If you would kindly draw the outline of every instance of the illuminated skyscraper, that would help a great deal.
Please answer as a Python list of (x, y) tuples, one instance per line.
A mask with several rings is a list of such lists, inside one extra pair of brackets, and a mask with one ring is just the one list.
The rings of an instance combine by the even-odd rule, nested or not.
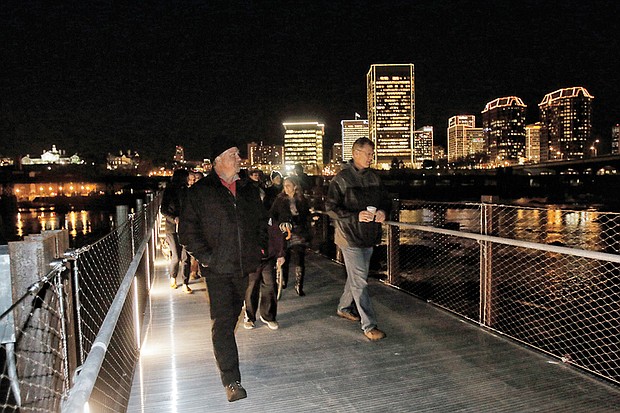
[(525, 112), (527, 107), (520, 98), (513, 96), (499, 98), (487, 103), (482, 113), (483, 129), (487, 147), (491, 162), (502, 163), (517, 163), (525, 158)]
[(320, 174), (323, 167), (323, 148), (324, 124), (316, 122), (301, 122), (297, 123), (282, 123), (285, 130), (284, 141), (284, 162), (287, 168), (291, 167), (297, 163), (302, 164), (306, 171), (316, 174)]
[(548, 160), (546, 157), (548, 154), (547, 148), (541, 146), (541, 134), (542, 124), (538, 122), (534, 124), (526, 125), (525, 130), (525, 153), (526, 161), (532, 163), (537, 163)]
[(368, 120), (357, 119), (355, 120), (341, 120), (342, 134), (342, 161), (346, 162), (353, 158), (351, 149), (354, 142), (361, 137), (368, 137), (369, 133)]
[(591, 119), (592, 115), (592, 102), (594, 98), (584, 87), (571, 87), (557, 90), (546, 95), (539, 104), (540, 116), (543, 126), (541, 140), (548, 144), (549, 154), (549, 159), (583, 159), (586, 142), (590, 142), (592, 127)]
[(375, 144), (375, 162), (379, 168), (386, 168), (391, 164), (393, 159), (396, 158), (408, 165), (413, 164), (412, 138), (415, 127), (415, 103), (414, 64), (378, 64), (371, 66), (367, 76), (367, 104), (369, 128), (369, 137)]
[(612, 130), (611, 152), (613, 154), (620, 154), (620, 124), (617, 124), (612, 127)]
[(449, 118), (447, 131), (448, 149), (448, 161), (451, 162), (466, 158), (471, 155), (486, 152), (486, 147), (483, 130), (484, 129), (475, 127), (475, 115), (459, 115)]
[(173, 158), (174, 162), (179, 163), (185, 163), (184, 153), (184, 149), (182, 146), (178, 145), (177, 145), (175, 150), (175, 154)]
[(425, 126), (415, 131), (414, 130), (413, 147), (414, 166), (417, 168), (421, 167), (424, 160), (433, 160), (433, 150), (434, 130), (432, 126)]
[(255, 142), (251, 142), (248, 146), (248, 160), (250, 165), (260, 168), (264, 168), (279, 169), (283, 164), (284, 159), (283, 154), (284, 150), (282, 145), (264, 145), (261, 141), (259, 144)]

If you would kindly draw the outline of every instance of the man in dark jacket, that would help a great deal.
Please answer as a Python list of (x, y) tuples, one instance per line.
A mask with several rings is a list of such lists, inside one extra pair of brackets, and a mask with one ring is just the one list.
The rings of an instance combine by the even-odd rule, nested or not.
[(328, 216), (334, 220), (335, 230), (335, 242), (341, 249), (347, 273), (347, 280), (337, 310), (339, 316), (352, 321), (360, 321), (365, 336), (370, 340), (379, 340), (385, 337), (385, 333), (377, 328), (376, 316), (367, 290), (367, 280), (373, 247), (381, 242), (381, 223), (385, 221), (390, 201), (378, 175), (370, 167), (374, 158), (374, 143), (364, 136), (356, 140), (352, 148), (352, 161), (339, 173), (334, 177), (330, 183), (325, 206)]
[(256, 187), (247, 181), (239, 179), (240, 162), (239, 149), (229, 141), (220, 139), (212, 147), (213, 171), (191, 187), (188, 200), (182, 211), (179, 228), (180, 241), (201, 264), (207, 285), (210, 302), (210, 314), (212, 322), (212, 339), (215, 359), (230, 402), (247, 397), (245, 389), (241, 386), (238, 353), (235, 337), (235, 327), (241, 311), (248, 282), (248, 274), (258, 268), (262, 256), (267, 249), (267, 217)]

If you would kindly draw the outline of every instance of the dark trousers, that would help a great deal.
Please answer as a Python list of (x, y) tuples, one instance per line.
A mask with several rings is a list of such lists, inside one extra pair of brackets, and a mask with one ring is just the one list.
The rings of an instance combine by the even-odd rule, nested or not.
[(189, 284), (190, 274), (189, 255), (184, 247), (180, 243), (178, 233), (174, 232), (175, 233), (166, 233), (166, 240), (169, 246), (171, 254), (171, 260), (169, 266), (169, 276), (176, 279), (180, 273), (183, 277), (184, 284)]
[(305, 274), (305, 264), (306, 244), (298, 244), (289, 247), (286, 251), (285, 259), (285, 263), (282, 267), (283, 274), (283, 278), (285, 285), (288, 284), (289, 276), (289, 269), (292, 269), (293, 273), (295, 273), (295, 268), (300, 268), (302, 274)]
[(274, 268), (276, 259), (272, 258), (262, 262), (257, 271), (249, 274), (248, 281), (248, 287), (245, 296), (246, 318), (251, 321), (255, 322), (257, 317), (257, 311), (260, 311), (260, 315), (267, 321), (275, 321), (277, 313), (276, 281)]
[(238, 350), (235, 337), (235, 328), (242, 309), (249, 278), (237, 275), (225, 274), (219, 274), (208, 271), (209, 275), (206, 277), (206, 281), (210, 305), (210, 315), (212, 322), (212, 343), (217, 366), (220, 372), (222, 384), (225, 386), (241, 379), (239, 368)]

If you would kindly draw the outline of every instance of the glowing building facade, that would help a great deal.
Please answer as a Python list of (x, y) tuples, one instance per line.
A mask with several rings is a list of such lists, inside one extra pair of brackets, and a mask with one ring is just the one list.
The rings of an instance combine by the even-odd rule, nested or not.
[(352, 146), (355, 141), (356, 140), (361, 137), (369, 137), (369, 124), (368, 120), (362, 119), (358, 119), (354, 120), (341, 120), (342, 140), (342, 161), (346, 162), (352, 159)]
[(486, 144), (483, 129), (475, 127), (475, 115), (458, 115), (449, 118), (448, 123), (447, 133), (448, 151), (447, 156), (450, 163), (467, 157), (474, 154), (486, 152)]
[(412, 139), (415, 128), (415, 107), (414, 64), (380, 64), (371, 66), (367, 74), (367, 104), (369, 128), (369, 137), (375, 144), (375, 162), (379, 168), (384, 168), (391, 164), (394, 157), (408, 165), (413, 165)]
[(422, 166), (423, 161), (428, 160), (433, 160), (433, 151), (434, 131), (433, 126), (425, 126), (413, 132), (414, 133), (413, 140), (413, 158), (414, 167), (419, 168)]
[(548, 160), (547, 157), (547, 148), (541, 145), (541, 134), (542, 124), (538, 122), (534, 124), (526, 125), (525, 130), (525, 154), (526, 162), (531, 163), (537, 163)]
[(249, 165), (261, 169), (265, 169), (269, 170), (278, 169), (283, 166), (284, 156), (283, 157), (284, 149), (282, 145), (265, 145), (262, 143), (250, 142), (247, 146)]
[(548, 146), (548, 155), (550, 160), (557, 159), (583, 159), (586, 143), (590, 141), (592, 130), (592, 102), (594, 98), (584, 87), (572, 87), (557, 90), (546, 95), (539, 104), (540, 116), (543, 127), (541, 138)]
[(483, 130), (489, 156), (491, 161), (500, 164), (510, 163), (510, 164), (522, 162), (525, 157), (525, 113), (527, 107), (520, 98), (513, 96), (499, 98), (487, 103), (482, 113)]
[(284, 162), (287, 168), (291, 168), (298, 163), (302, 164), (307, 172), (317, 174), (321, 173), (323, 166), (323, 150), (324, 124), (316, 122), (294, 122), (289, 123), (282, 123), (285, 130), (284, 137)]
[(616, 155), (620, 154), (620, 124), (615, 124), (612, 128), (611, 153)]

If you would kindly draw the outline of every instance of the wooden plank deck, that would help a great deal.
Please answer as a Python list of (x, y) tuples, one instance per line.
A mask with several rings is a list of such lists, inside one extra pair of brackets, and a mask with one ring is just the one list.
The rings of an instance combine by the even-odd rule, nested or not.
[(278, 311), (279, 330), (273, 332), (258, 320), (256, 330), (246, 330), (239, 326), (237, 334), (241, 362), (242, 382), (248, 393), (248, 398), (232, 403), (227, 402), (212, 355), (209, 312), (204, 280), (192, 281), (193, 295), (169, 288), (165, 266), (159, 266), (152, 292), (146, 340), (135, 375), (128, 411), (145, 413), (240, 412), (511, 412), (618, 412), (620, 408), (620, 389), (584, 374), (557, 361), (496, 336), (413, 297), (373, 280), (370, 289), (380, 326), (387, 334), (387, 339), (371, 343), (362, 334), (358, 324), (339, 318), (334, 312), (345, 281), (343, 266), (309, 252), (308, 259), (306, 297), (297, 297), (292, 289), (285, 290)]

